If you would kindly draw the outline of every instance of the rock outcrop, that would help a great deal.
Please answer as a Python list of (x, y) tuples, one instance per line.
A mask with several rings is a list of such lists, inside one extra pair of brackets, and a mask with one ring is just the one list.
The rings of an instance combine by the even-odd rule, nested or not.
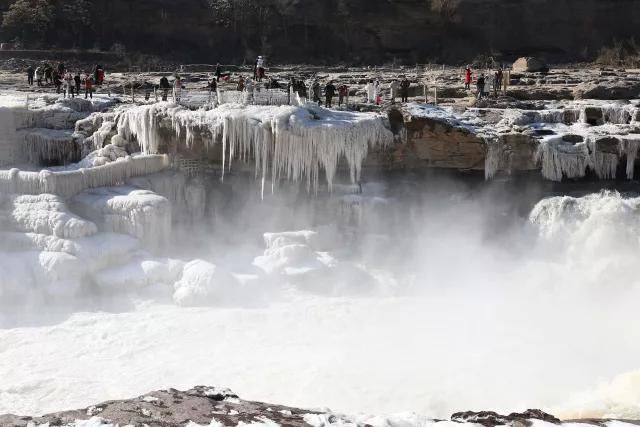
[(532, 73), (539, 72), (548, 72), (549, 68), (547, 64), (539, 58), (531, 57), (522, 57), (515, 61), (512, 67), (514, 72), (528, 72)]
[(640, 79), (634, 78), (617, 78), (596, 82), (587, 82), (579, 85), (574, 88), (574, 95), (575, 99), (617, 100), (637, 99), (640, 95)]
[(126, 426), (126, 425), (139, 426), (183, 427), (191, 423), (208, 426), (213, 418), (225, 426), (237, 426), (242, 422), (247, 424), (264, 422), (269, 420), (283, 426), (297, 427), (309, 425), (304, 422), (304, 416), (315, 412), (276, 405), (239, 400), (237, 395), (228, 389), (200, 386), (187, 391), (180, 391), (173, 389), (153, 392), (137, 398), (127, 400), (106, 402), (78, 410), (62, 412), (38, 417), (8, 415), (0, 416), (0, 427), (21, 427), (42, 425), (47, 423), (51, 426), (67, 426), (81, 420), (94, 420), (96, 426), (104, 424)]
[(479, 424), (485, 427), (493, 427), (501, 425), (508, 425), (531, 426), (531, 420), (540, 420), (552, 424), (561, 424), (561, 420), (552, 415), (537, 409), (529, 409), (521, 413), (512, 413), (508, 415), (501, 415), (492, 411), (487, 411), (475, 412), (471, 411), (455, 413), (451, 417), (451, 421), (462, 423), (470, 423)]

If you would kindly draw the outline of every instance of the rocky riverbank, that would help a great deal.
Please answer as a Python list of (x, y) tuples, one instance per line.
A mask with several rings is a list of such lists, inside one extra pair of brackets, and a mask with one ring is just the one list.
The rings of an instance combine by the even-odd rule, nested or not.
[(477, 427), (509, 426), (514, 427), (592, 426), (603, 427), (640, 425), (638, 420), (589, 419), (562, 421), (552, 415), (539, 410), (532, 410), (504, 415), (491, 411), (475, 412), (471, 411), (452, 414), (450, 421), (431, 419), (414, 414), (386, 418), (361, 415), (351, 416), (332, 413), (328, 410), (308, 410), (273, 404), (243, 400), (230, 390), (222, 388), (199, 386), (186, 391), (172, 389), (156, 391), (131, 399), (105, 402), (77, 410), (60, 412), (36, 417), (28, 416), (0, 415), (0, 427), (51, 427), (55, 426), (76, 427), (113, 427), (120, 426), (145, 427), (196, 427), (205, 426), (220, 427), (224, 426), (285, 427), (360, 427), (424, 426), (445, 427), (464, 424)]

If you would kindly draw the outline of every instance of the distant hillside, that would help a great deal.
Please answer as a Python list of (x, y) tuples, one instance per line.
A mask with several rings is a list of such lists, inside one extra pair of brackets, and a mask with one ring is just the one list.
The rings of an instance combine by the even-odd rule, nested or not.
[(602, 46), (613, 44), (615, 40), (631, 42), (635, 36), (640, 42), (640, 1), (636, 0), (179, 0), (0, 0), (3, 12), (2, 41), (19, 40), (24, 47), (93, 48), (171, 56), (184, 61), (212, 63), (249, 60), (258, 54), (267, 54), (272, 61), (321, 63), (342, 62), (378, 63), (396, 60), (407, 63), (434, 61), (449, 62), (465, 62), (482, 55), (509, 58), (523, 54), (539, 54), (551, 61), (591, 60)]

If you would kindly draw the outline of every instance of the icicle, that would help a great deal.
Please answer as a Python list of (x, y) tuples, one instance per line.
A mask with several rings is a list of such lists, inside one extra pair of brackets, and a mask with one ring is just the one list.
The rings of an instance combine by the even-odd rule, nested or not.
[(500, 166), (504, 152), (504, 144), (498, 137), (492, 136), (494, 137), (482, 137), (483, 140), (486, 146), (485, 169), (485, 180), (488, 181), (494, 178), (500, 168)]
[(207, 147), (221, 141), (223, 151), (222, 180), (227, 170), (231, 169), (233, 160), (238, 159), (247, 162), (253, 155), (255, 162), (256, 177), (267, 178), (267, 169), (271, 169), (272, 181), (272, 191), (279, 176), (284, 176), (293, 181), (305, 180), (308, 189), (318, 189), (320, 171), (324, 170), (329, 189), (331, 189), (339, 159), (345, 158), (349, 167), (351, 179), (355, 182), (360, 179), (362, 163), (367, 156), (369, 147), (385, 145), (393, 141), (393, 135), (387, 128), (381, 115), (332, 111), (309, 105), (301, 107), (268, 107), (225, 105), (213, 110), (193, 112), (180, 107), (161, 105), (139, 106), (125, 111), (117, 118), (119, 134), (125, 137), (136, 137), (144, 153), (156, 153), (161, 144), (159, 126), (167, 126), (168, 122), (179, 140), (184, 139), (188, 149), (195, 144), (196, 136), (206, 132), (212, 135), (206, 139)]
[(618, 124), (626, 124), (630, 123), (632, 117), (630, 107), (625, 105), (607, 105), (602, 108), (605, 123)]
[(635, 164), (640, 146), (640, 137), (632, 139), (628, 137), (622, 137), (620, 145), (620, 155), (625, 155), (627, 160), (626, 169), (626, 174), (628, 179), (631, 180), (634, 178)]
[(557, 137), (542, 142), (540, 145), (536, 154), (536, 161), (542, 164), (542, 175), (547, 179), (560, 182), (565, 175), (568, 178), (575, 178), (584, 177), (587, 169), (591, 166), (591, 159), (588, 147), (586, 143), (571, 144)]

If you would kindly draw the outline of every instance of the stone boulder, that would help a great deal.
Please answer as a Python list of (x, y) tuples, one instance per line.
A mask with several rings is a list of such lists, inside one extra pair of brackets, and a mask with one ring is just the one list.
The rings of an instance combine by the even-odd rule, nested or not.
[(549, 68), (547, 64), (539, 58), (531, 57), (522, 57), (515, 61), (512, 68), (514, 72), (548, 72)]
[(575, 99), (619, 100), (637, 99), (640, 95), (640, 80), (624, 79), (626, 80), (611, 80), (596, 82), (588, 82), (577, 85), (573, 91)]

